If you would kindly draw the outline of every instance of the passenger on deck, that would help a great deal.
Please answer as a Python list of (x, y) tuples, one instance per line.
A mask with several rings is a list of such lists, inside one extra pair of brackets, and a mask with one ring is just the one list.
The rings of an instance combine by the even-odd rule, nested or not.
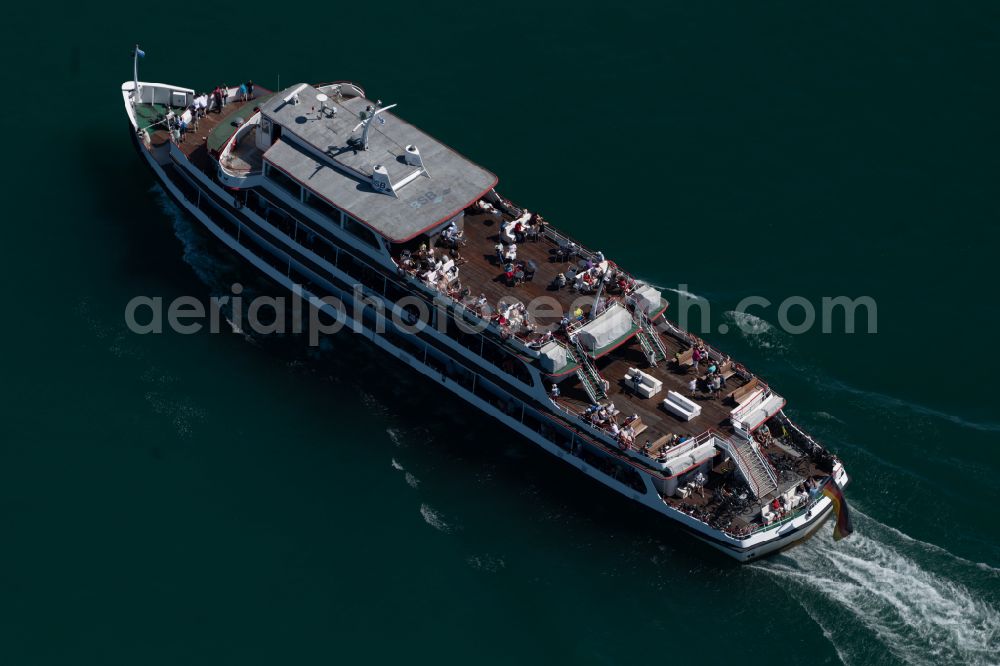
[(688, 384), (689, 393), (691, 398), (695, 397), (697, 393), (697, 378), (692, 378)]
[(504, 256), (504, 247), (503, 242), (499, 241), (495, 244), (494, 248), (499, 264), (503, 265), (505, 257)]
[(249, 100), (255, 98), (254, 88), (254, 84), (252, 80), (248, 80), (246, 84), (247, 92)]
[(248, 100), (248, 92), (246, 83), (241, 83), (238, 90), (238, 97), (241, 102), (244, 102)]
[(204, 115), (208, 105), (208, 93), (203, 93), (193, 99), (193, 106), (195, 110), (195, 114), (199, 117), (205, 116)]

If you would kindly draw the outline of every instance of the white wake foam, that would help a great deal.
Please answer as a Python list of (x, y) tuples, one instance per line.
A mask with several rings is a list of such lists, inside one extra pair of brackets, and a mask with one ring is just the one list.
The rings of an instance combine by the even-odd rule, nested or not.
[(653, 286), (661, 291), (670, 291), (692, 300), (698, 300), (703, 301), (707, 299), (684, 289), (680, 289), (668, 287), (663, 287), (656, 285), (651, 285)]
[(420, 508), (421, 515), (427, 524), (436, 529), (445, 533), (449, 533), (453, 531), (453, 529), (442, 517), (439, 513), (426, 504), (422, 504)]
[(404, 479), (409, 486), (414, 489), (418, 488), (420, 483), (419, 479), (413, 474), (405, 469), (394, 457), (391, 461), (392, 467), (396, 470), (404, 473)]
[(730, 325), (730, 330), (734, 325), (742, 337), (748, 341), (751, 345), (761, 349), (766, 349), (776, 351), (784, 351), (787, 347), (788, 335), (778, 330), (765, 320), (748, 312), (731, 310), (723, 313), (724, 321)]
[[(888, 652), (908, 664), (995, 664), (1000, 644), (1000, 616), (995, 599), (983, 598), (982, 591), (994, 589), (998, 570), (959, 558), (939, 547), (920, 542), (855, 510), (855, 533), (843, 541), (833, 542), (828, 528), (808, 542), (773, 559), (750, 566), (791, 584), (788, 591), (800, 602), (837, 649), (840, 658), (848, 664), (872, 660), (879, 652)], [(858, 639), (858, 629), (869, 631), (877, 646)]]
[(495, 573), (505, 568), (506, 564), (503, 558), (488, 554), (482, 555), (474, 555), (467, 558), (466, 561), (469, 566), (475, 569), (491, 573)]
[(391, 428), (386, 428), (386, 432), (390, 440), (395, 446), (399, 447), (404, 445), (403, 434), (402, 430), (395, 428), (389, 427)]

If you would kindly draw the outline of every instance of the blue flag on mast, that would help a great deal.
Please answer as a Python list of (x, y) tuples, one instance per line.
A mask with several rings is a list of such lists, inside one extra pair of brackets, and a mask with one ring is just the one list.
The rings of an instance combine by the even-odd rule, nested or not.
[(145, 56), (145, 52), (137, 47), (135, 49), (135, 55), (141, 58)]

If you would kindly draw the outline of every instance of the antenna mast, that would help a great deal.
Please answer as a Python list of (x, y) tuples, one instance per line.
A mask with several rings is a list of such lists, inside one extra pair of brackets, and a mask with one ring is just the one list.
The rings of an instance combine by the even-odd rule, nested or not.
[[(362, 112), (362, 116), (361, 121), (353, 128), (352, 132), (357, 130), (363, 126), (363, 131), (361, 139), (361, 146), (362, 150), (368, 150), (369, 146), (369, 129), (370, 125), (377, 115), (381, 113), (397, 106), (397, 104), (393, 104), (383, 107), (381, 105), (381, 99), (373, 106), (369, 105), (365, 112)], [(384, 124), (384, 119), (379, 118), (379, 123)]]
[(141, 102), (139, 85), (138, 80), (138, 62), (139, 54), (142, 53), (138, 44), (135, 44), (133, 55), (133, 72), (134, 76), (133, 97), (133, 104), (138, 104)]

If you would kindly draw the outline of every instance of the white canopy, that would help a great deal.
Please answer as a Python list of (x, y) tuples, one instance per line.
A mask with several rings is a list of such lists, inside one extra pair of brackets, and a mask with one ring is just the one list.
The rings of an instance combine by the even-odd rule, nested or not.
[(579, 340), (584, 348), (591, 352), (599, 350), (629, 332), (633, 325), (632, 315), (619, 303), (613, 303), (609, 308), (579, 329), (578, 334)]
[(648, 315), (660, 308), (662, 300), (660, 291), (649, 285), (643, 285), (638, 287), (632, 295), (637, 308), (643, 311)]
[(539, 351), (540, 355), (540, 363), (543, 370), (547, 372), (552, 372), (566, 365), (566, 349), (561, 345), (554, 341), (550, 341), (541, 347)]

